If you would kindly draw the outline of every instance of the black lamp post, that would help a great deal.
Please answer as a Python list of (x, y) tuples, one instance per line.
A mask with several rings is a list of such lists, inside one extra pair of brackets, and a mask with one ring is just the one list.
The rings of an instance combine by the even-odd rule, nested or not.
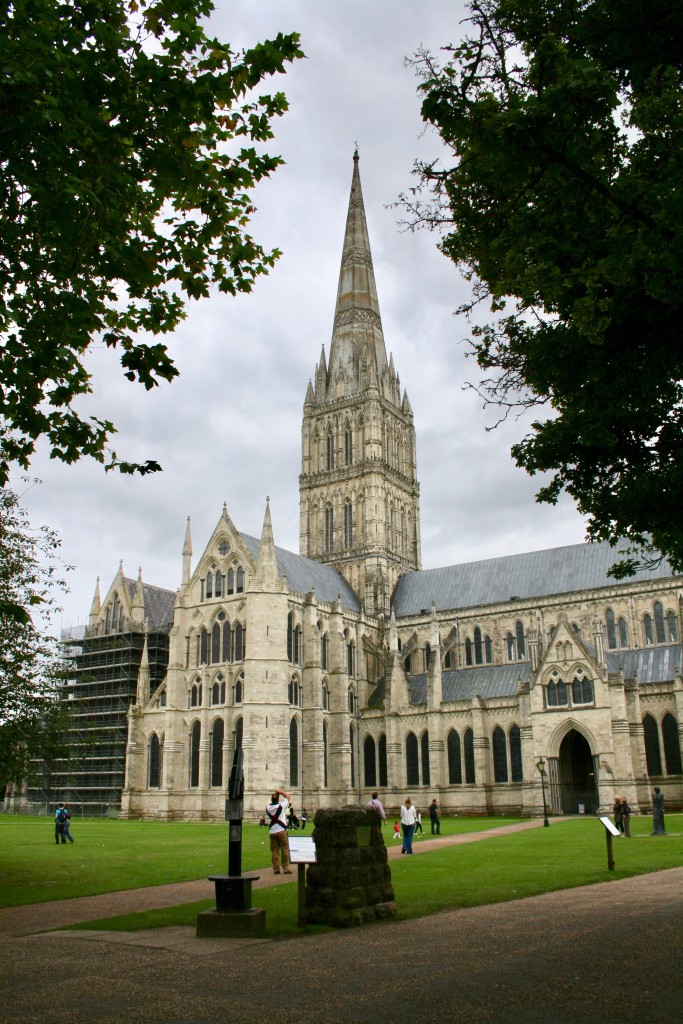
[(546, 795), (545, 788), (546, 774), (545, 761), (542, 756), (536, 763), (536, 767), (541, 777), (544, 820), (544, 827), (549, 827), (549, 823), (547, 813)]

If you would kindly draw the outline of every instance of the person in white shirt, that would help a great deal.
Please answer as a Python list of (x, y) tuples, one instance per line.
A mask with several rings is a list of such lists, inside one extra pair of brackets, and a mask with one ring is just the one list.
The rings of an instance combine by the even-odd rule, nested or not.
[(401, 819), (403, 834), (403, 843), (401, 853), (412, 854), (412, 839), (416, 821), (415, 812), (410, 799), (408, 796), (401, 808)]
[(292, 873), (289, 864), (289, 857), (287, 827), (287, 809), (289, 805), (289, 797), (284, 791), (278, 790), (272, 794), (271, 802), (266, 809), (266, 813), (269, 823), (271, 857), (274, 874), (280, 874), (280, 863), (283, 873)]

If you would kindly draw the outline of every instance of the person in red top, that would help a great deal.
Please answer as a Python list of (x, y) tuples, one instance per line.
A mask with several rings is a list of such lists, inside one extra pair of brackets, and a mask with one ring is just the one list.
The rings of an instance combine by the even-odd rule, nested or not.
[(280, 864), (284, 873), (292, 873), (289, 864), (289, 856), (287, 830), (287, 809), (289, 805), (289, 796), (283, 791), (277, 790), (272, 794), (271, 802), (266, 809), (266, 813), (269, 823), (271, 857), (274, 874), (280, 874)]

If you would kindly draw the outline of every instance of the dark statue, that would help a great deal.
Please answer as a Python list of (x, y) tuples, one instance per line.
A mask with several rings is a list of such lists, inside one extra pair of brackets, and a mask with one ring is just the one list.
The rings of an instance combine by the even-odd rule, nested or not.
[(664, 816), (663, 810), (664, 808), (664, 797), (659, 787), (655, 787), (653, 795), (653, 830), (652, 835), (665, 835)]

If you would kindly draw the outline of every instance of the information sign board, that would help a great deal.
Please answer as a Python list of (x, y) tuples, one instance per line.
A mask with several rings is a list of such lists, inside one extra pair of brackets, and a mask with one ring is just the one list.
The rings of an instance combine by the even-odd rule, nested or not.
[(291, 863), (298, 864), (317, 863), (315, 843), (312, 837), (299, 837), (289, 836), (288, 839), (290, 858)]

